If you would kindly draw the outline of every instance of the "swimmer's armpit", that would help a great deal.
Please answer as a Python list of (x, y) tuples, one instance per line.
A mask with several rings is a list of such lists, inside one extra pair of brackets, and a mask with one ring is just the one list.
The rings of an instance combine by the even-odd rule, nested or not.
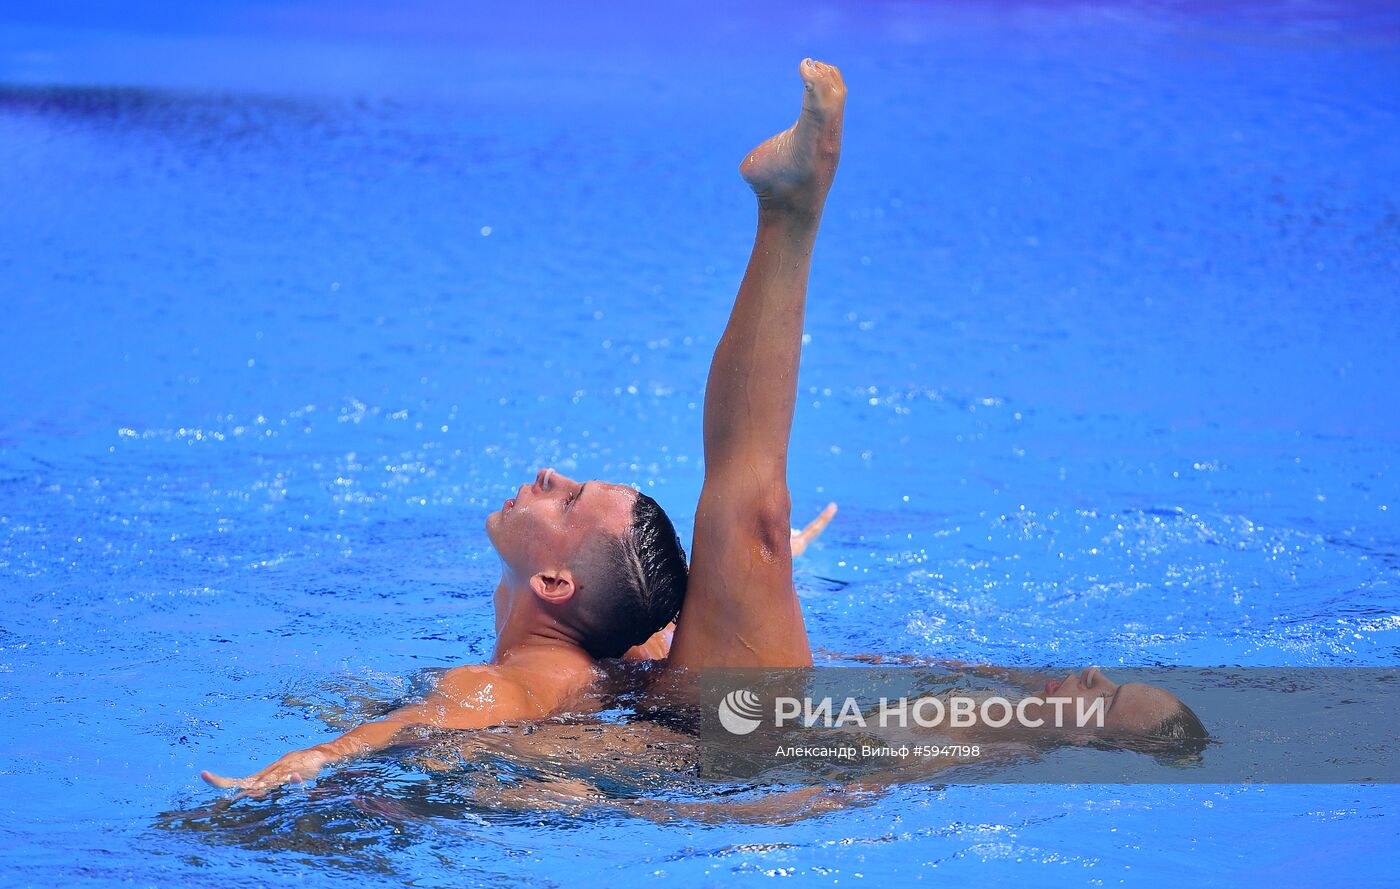
[[(622, 657), (626, 660), (659, 660), (667, 657), (675, 630), (675, 625), (672, 621), (643, 643), (628, 650)], [(802, 554), (811, 542), (821, 535), (837, 512), (837, 504), (829, 503), (816, 518), (802, 529), (791, 529), (791, 551), (794, 558)]]

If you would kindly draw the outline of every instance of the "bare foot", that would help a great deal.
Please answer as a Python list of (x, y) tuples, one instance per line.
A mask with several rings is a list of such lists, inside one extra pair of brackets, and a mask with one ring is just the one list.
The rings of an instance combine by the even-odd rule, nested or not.
[(768, 139), (752, 151), (739, 166), (741, 174), (757, 194), (761, 208), (819, 214), (839, 161), (843, 111), (846, 89), (837, 67), (805, 58), (798, 67), (805, 87), (801, 115), (794, 126)]

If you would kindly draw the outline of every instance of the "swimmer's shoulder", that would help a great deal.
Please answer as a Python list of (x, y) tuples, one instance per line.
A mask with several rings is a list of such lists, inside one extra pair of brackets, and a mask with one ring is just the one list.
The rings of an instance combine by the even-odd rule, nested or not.
[(443, 674), (434, 692), (441, 701), (475, 712), (487, 707), (497, 713), (498, 721), (542, 718), (555, 712), (590, 687), (596, 678), (593, 670), (575, 677), (564, 673), (550, 675), (516, 667), (510, 664), (481, 664), (456, 667)]
[(533, 716), (535, 708), (529, 691), (519, 677), (507, 668), (499, 665), (486, 664), (460, 666), (449, 670), (441, 676), (432, 694), (444, 704), (455, 705), (465, 710), (474, 711), (489, 709), (496, 713), (502, 721)]

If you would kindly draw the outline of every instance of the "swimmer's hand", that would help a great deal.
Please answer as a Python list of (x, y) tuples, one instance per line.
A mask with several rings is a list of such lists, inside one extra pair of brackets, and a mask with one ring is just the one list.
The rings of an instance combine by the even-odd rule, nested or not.
[(289, 752), (259, 772), (245, 778), (228, 778), (219, 776), (207, 771), (201, 772), (201, 777), (212, 786), (223, 789), (240, 789), (239, 797), (250, 795), (259, 796), (276, 787), (290, 783), (304, 783), (314, 778), (326, 764), (335, 759), (331, 755), (315, 748)]
[(821, 534), (835, 515), (837, 511), (837, 504), (829, 503), (815, 519), (802, 529), (791, 529), (791, 551), (794, 559), (803, 553), (810, 542)]

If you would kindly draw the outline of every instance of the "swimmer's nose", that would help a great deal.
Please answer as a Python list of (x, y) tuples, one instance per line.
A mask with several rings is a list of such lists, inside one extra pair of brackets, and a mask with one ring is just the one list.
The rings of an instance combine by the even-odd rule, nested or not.
[(1106, 682), (1107, 678), (1097, 666), (1086, 668), (1083, 672), (1081, 678), (1081, 684), (1085, 687), (1091, 687), (1101, 680)]
[(578, 483), (552, 468), (542, 469), (536, 479), (536, 488), (542, 493), (558, 488), (564, 490), (576, 487)]
[(541, 469), (537, 475), (535, 482), (535, 487), (542, 492), (547, 490), (551, 478), (554, 474), (554, 470), (551, 466), (546, 468)]

